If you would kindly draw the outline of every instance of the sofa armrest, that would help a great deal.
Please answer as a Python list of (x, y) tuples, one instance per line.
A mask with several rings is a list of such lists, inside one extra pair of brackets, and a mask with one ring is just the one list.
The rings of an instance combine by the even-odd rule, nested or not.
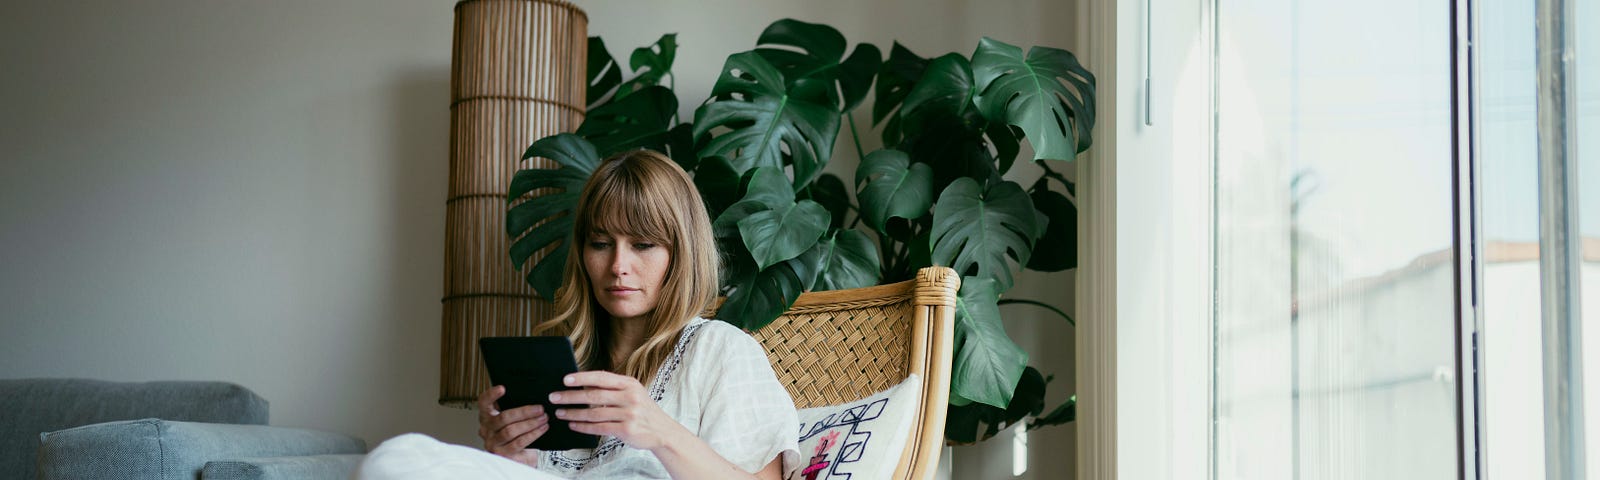
[(351, 478), (365, 456), (360, 454), (343, 454), (282, 457), (247, 458), (206, 462), (201, 472), (201, 480), (253, 480), (304, 479), (309, 480), (320, 479), (339, 480)]
[(366, 447), (362, 440), (345, 435), (310, 430), (267, 426), (179, 422), (155, 419), (101, 423), (41, 434), (38, 462), (40, 479), (152, 478), (169, 479), (195, 479), (206, 462), (242, 458), (365, 453)]

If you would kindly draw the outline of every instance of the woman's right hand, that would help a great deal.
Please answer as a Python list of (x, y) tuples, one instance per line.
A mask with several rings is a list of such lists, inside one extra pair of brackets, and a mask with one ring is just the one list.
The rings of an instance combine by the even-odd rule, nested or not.
[(536, 467), (538, 462), (538, 451), (526, 448), (549, 429), (548, 417), (540, 404), (530, 405), (516, 408), (502, 412), (496, 408), (496, 401), (505, 394), (505, 386), (492, 386), (479, 394), (477, 401), (480, 428), (478, 434), (484, 441), (484, 447), (487, 451), (527, 465)]

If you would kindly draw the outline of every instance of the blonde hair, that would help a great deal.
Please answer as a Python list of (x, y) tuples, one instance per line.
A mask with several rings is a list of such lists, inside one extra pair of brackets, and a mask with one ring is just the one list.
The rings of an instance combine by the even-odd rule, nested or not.
[[(650, 150), (635, 150), (614, 155), (600, 163), (579, 195), (562, 281), (555, 298), (555, 318), (535, 326), (534, 333), (566, 335), (572, 340), (581, 369), (600, 369), (634, 377), (648, 387), (651, 378), (671, 353), (684, 326), (713, 303), (718, 293), (719, 259), (707, 211), (688, 174), (666, 156)], [(610, 315), (596, 302), (583, 259), (583, 250), (592, 234), (599, 232), (645, 239), (668, 248), (672, 257), (654, 310), (647, 315), (646, 340), (619, 365), (612, 365)]]

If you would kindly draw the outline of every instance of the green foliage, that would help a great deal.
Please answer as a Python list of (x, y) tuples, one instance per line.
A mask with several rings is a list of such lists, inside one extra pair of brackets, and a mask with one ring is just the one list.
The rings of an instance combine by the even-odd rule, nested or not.
[(616, 101), (634, 92), (659, 85), (663, 78), (670, 74), (671, 67), (675, 59), (677, 46), (676, 41), (676, 34), (665, 34), (652, 46), (636, 48), (630, 57), (630, 66), (635, 72), (635, 77), (621, 84), (622, 88), (617, 93)]
[[(1027, 365), (1028, 355), (1004, 333), (999, 305), (1021, 303), (1045, 308), (1072, 322), (1061, 310), (1036, 300), (1000, 299), (1018, 268), (1055, 272), (1076, 266), (1076, 214), (1071, 185), (1043, 160), (1068, 161), (1089, 147), (1094, 118), (1094, 77), (1067, 51), (1045, 47), (1023, 50), (985, 37), (970, 59), (956, 52), (926, 59), (895, 42), (886, 59), (876, 45), (850, 44), (830, 26), (786, 19), (767, 26), (752, 49), (728, 56), (706, 101), (698, 103), (691, 122), (680, 121), (671, 68), (678, 49), (673, 33), (631, 52), (628, 75), (598, 38), (590, 38), (588, 116), (574, 134), (557, 134), (534, 143), (524, 158), (552, 158), (559, 168), (522, 170), (512, 180), (507, 232), (514, 240), (510, 258), (519, 269), (538, 250), (548, 253), (526, 276), (540, 296), (552, 297), (568, 254), (576, 194), (601, 157), (640, 147), (664, 152), (692, 175), (713, 221), (714, 236), (724, 257), (722, 318), (751, 331), (766, 326), (806, 291), (857, 288), (909, 279), (919, 268), (948, 265), (964, 276), (956, 310), (956, 342), (947, 438), (960, 443), (976, 442), (1032, 416), (1031, 429), (1073, 420), (1076, 397), (1043, 415), (1047, 378)], [(823, 172), (845, 124), (862, 159), (853, 176), (854, 200), (844, 178)], [(1046, 172), (1027, 189), (1002, 178), (1018, 157), (1025, 140)], [(873, 98), (871, 118), (886, 148), (863, 153), (852, 113), (868, 98)], [(1065, 187), (1065, 194), (1050, 189), (1052, 181)]]
[(989, 277), (963, 277), (957, 301), (955, 352), (952, 379), (951, 404), (959, 406), (975, 402), (1003, 408), (1011, 403), (1016, 385), (1026, 366), (1028, 354), (1010, 340), (1002, 326), (997, 304), (999, 297), (996, 282)]
[(807, 291), (820, 291), (859, 288), (876, 285), (878, 281), (880, 259), (871, 241), (863, 232), (856, 230), (838, 230), (833, 234), (818, 241), (815, 246), (794, 260), (793, 267), (800, 277)]
[(577, 130), (576, 134), (592, 142), (602, 158), (621, 151), (643, 148), (666, 151), (671, 135), (671, 123), (678, 107), (677, 98), (671, 90), (662, 86), (649, 86), (619, 99), (615, 98), (608, 102), (590, 110), (586, 119)]
[(881, 59), (880, 51), (871, 44), (859, 44), (848, 58), (842, 56), (847, 42), (836, 30), (825, 25), (808, 23), (784, 18), (772, 24), (758, 38), (756, 52), (780, 70), (789, 81), (787, 87), (794, 97), (813, 103), (832, 106), (839, 112), (847, 112), (854, 109), (866, 96)]
[(515, 174), (508, 190), (508, 203), (515, 202), (536, 189), (550, 188), (556, 191), (529, 199), (511, 207), (507, 214), (507, 234), (516, 239), (509, 252), (512, 263), (520, 269), (534, 252), (554, 244), (554, 248), (527, 274), (526, 279), (538, 295), (546, 299), (553, 299), (561, 281), (561, 275), (570, 246), (573, 226), (572, 213), (576, 207), (577, 197), (587, 179), (598, 166), (600, 159), (593, 145), (575, 134), (559, 134), (537, 141), (528, 148), (522, 159), (540, 157), (555, 160), (561, 166), (554, 170), (536, 169), (522, 170)]
[(1045, 189), (1042, 180), (1036, 183), (1029, 196), (1035, 208), (1048, 219), (1044, 235), (1038, 240), (1037, 244), (1055, 246), (1051, 248), (1036, 249), (1026, 264), (1027, 269), (1049, 272), (1061, 271), (1075, 268), (1077, 264), (1077, 211), (1071, 200), (1060, 192)]
[(745, 197), (740, 203), (751, 202), (765, 208), (749, 214), (737, 222), (740, 235), (752, 256), (757, 262), (757, 268), (762, 269), (797, 256), (814, 246), (827, 230), (830, 217), (824, 206), (810, 200), (796, 201), (782, 172), (772, 168), (756, 168)]
[(1032, 203), (1020, 186), (1010, 181), (996, 182), (985, 192), (977, 181), (970, 178), (959, 178), (943, 191), (934, 207), (933, 244), (932, 258), (935, 263), (950, 266), (961, 274), (976, 274), (979, 278), (997, 281), (1000, 291), (1012, 287), (1011, 267), (1005, 257), (1010, 256), (1023, 264), (1027, 263), (1036, 238), (1044, 234)]
[(856, 172), (856, 182), (859, 189), (858, 194), (861, 204), (861, 215), (870, 227), (879, 232), (884, 232), (886, 222), (889, 218), (896, 217), (910, 220), (924, 216), (932, 205), (932, 168), (923, 163), (911, 163), (905, 152), (889, 149), (874, 151), (863, 159)]
[[(792, 165), (795, 172), (794, 186), (803, 188), (818, 173), (830, 158), (839, 123), (839, 113), (830, 108), (790, 94), (785, 88), (784, 76), (773, 65), (754, 51), (731, 55), (712, 91), (717, 100), (704, 105), (696, 112), (694, 134), (696, 138), (707, 137), (716, 127), (727, 127), (729, 131), (713, 137), (700, 153), (701, 157), (717, 155), (728, 157), (735, 169), (741, 171), (759, 167), (781, 168)], [(789, 155), (783, 154), (784, 147), (788, 147)]]
[(1036, 159), (1069, 160), (1090, 147), (1093, 122), (1094, 77), (1068, 51), (1046, 47), (1033, 47), (1024, 58), (1020, 48), (984, 37), (973, 56), (974, 77), (977, 81), (977, 102), (987, 118), (998, 119), (1021, 128), (1034, 147)]

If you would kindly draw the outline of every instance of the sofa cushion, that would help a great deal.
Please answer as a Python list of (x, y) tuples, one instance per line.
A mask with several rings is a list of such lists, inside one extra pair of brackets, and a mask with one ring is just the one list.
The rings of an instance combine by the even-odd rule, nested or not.
[(364, 459), (364, 455), (354, 454), (343, 455), (319, 455), (288, 457), (248, 458), (207, 462), (202, 470), (201, 480), (288, 480), (292, 479), (309, 480), (326, 479), (330, 480), (350, 478)]
[(263, 457), (365, 453), (364, 441), (344, 435), (310, 430), (263, 426), (163, 421), (159, 419), (138, 420), (102, 423), (41, 434), (38, 462), (40, 479), (86, 479), (131, 478), (195, 479), (206, 462), (252, 457)]
[(103, 422), (155, 417), (172, 420), (219, 423), (264, 424), (268, 421), (268, 402), (242, 386), (223, 382), (171, 381), (132, 383), (53, 378), (49, 379), (0, 379), (0, 408), (8, 414), (0, 416), (0, 471), (10, 478), (34, 478), (40, 433)]

